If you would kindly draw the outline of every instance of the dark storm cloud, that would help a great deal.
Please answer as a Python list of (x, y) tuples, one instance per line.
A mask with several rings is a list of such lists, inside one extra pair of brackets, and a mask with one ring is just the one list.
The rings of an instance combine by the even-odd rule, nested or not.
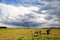
[(57, 26), (60, 27), (60, 24), (49, 24), (49, 26), (53, 27)]
[(54, 14), (59, 18), (60, 16), (60, 9), (56, 9), (53, 13)]
[(33, 22), (7, 22), (3, 23), (6, 24), (16, 26), (21, 27), (19, 26), (26, 27), (35, 27), (43, 25), (41, 24), (45, 24), (45, 23)]
[(54, 18), (53, 17), (48, 15), (49, 16), (45, 17), (46, 20), (50, 20)]
[(49, 4), (47, 5), (40, 10), (55, 10), (57, 8), (55, 7), (54, 7)]
[[(47, 13), (44, 13), (50, 15), (56, 16), (57, 18), (60, 19), (59, 17), (60, 17), (60, 5), (59, 5), (60, 4), (59, 2), (59, 0), (42, 0), (42, 1), (53, 1), (53, 2), (48, 2), (48, 4), (40, 9), (42, 9), (37, 12), (37, 13), (39, 13), (39, 14), (43, 14), (43, 13), (41, 13), (42, 10), (47, 10)], [(51, 17), (49, 17), (47, 16), (48, 19), (50, 19)], [(55, 2), (54, 2), (55, 1)]]
[(35, 19), (37, 17), (32, 13), (28, 14), (24, 14), (24, 16), (19, 15), (19, 17), (23, 17), (21, 19), (21, 21), (29, 21), (31, 19)]
[(27, 16), (29, 18), (35, 18), (36, 16), (32, 13), (28, 14), (25, 14), (25, 16)]

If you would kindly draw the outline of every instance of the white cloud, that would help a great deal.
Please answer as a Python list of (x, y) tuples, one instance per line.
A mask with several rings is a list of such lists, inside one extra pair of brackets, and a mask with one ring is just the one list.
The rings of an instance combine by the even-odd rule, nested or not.
[(47, 12), (47, 10), (43, 10), (40, 12), (45, 13)]
[(9, 5), (1, 3), (0, 4), (0, 8), (2, 12), (3, 15), (1, 16), (4, 18), (8, 17), (7, 18), (12, 20), (16, 20), (15, 17), (16, 17), (17, 19), (18, 15), (22, 15), (32, 13), (33, 11), (32, 10), (38, 11), (40, 9), (38, 7), (34, 6), (27, 7), (21, 6), (17, 6), (19, 7), (15, 6)]
[[(11, 21), (11, 22), (16, 21), (20, 21), (22, 20), (20, 19), (24, 17), (19, 17), (18, 15), (25, 16), (23, 15), (33, 13), (33, 9), (35, 11), (39, 11), (37, 10), (41, 9), (35, 6), (26, 7), (22, 6), (15, 6), (9, 5), (2, 3), (0, 3), (0, 9), (2, 14), (3, 14), (1, 18), (0, 19), (0, 25), (2, 22), (6, 22)], [(18, 20), (19, 18), (20, 20)], [(36, 14), (36, 16), (37, 16), (37, 15)], [(3, 25), (4, 25), (4, 24), (3, 23)], [(9, 25), (8, 24), (8, 26), (9, 26)]]

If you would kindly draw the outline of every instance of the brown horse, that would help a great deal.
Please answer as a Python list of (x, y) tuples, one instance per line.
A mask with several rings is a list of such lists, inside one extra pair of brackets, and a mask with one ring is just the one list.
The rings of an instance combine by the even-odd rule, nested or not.
[(34, 32), (34, 37), (39, 37), (37, 36), (41, 35), (41, 30), (38, 30)]

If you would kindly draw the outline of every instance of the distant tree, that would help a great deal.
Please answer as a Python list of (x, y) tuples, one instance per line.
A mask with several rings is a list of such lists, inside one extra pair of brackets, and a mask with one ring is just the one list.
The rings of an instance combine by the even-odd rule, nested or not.
[(4, 29), (8, 28), (3, 26), (1, 27), (0, 25), (0, 29), (2, 28), (6, 28)]

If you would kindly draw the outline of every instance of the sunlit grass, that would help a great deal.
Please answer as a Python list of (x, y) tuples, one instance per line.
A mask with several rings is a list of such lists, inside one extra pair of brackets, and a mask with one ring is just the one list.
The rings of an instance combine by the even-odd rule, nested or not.
[(42, 34), (37, 37), (34, 37), (33, 35), (36, 30), (39, 30), (35, 28), (36, 29), (32, 28), (29, 29), (25, 28), (27, 29), (22, 28), (18, 28), (12, 29), (14, 28), (9, 28), (7, 29), (0, 29), (0, 40), (49, 40), (47, 39), (52, 40), (59, 40), (60, 38), (60, 29), (51, 29), (51, 31), (49, 35), (46, 35), (46, 30), (48, 29), (38, 29), (42, 31)]

